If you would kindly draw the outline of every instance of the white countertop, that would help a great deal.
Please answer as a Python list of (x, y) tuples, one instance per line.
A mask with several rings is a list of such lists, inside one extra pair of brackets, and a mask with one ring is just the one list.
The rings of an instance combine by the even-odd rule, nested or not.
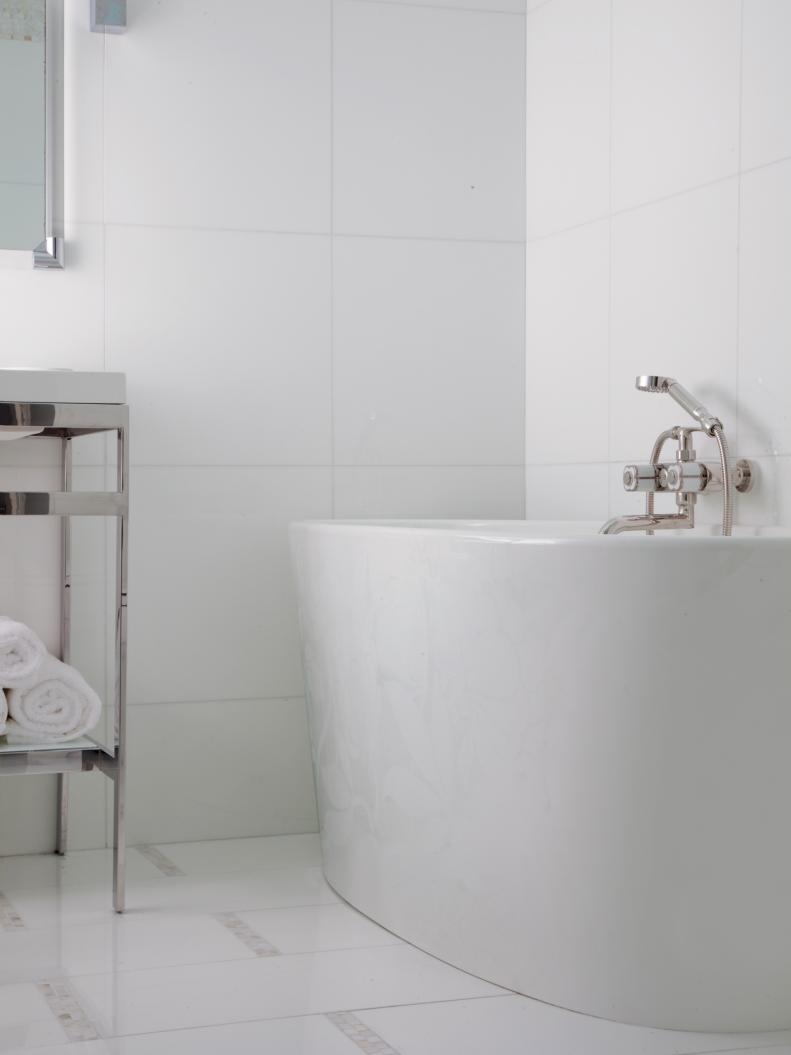
[(97, 371), (85, 371), (9, 368), (0, 368), (0, 402), (29, 403), (88, 403), (119, 404), (126, 402), (126, 379), (124, 373)]

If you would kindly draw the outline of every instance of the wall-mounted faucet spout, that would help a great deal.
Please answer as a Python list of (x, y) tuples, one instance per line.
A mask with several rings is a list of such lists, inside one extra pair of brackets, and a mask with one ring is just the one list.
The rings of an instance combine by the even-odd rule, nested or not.
[[(628, 465), (624, 472), (624, 484), (626, 491), (646, 491), (646, 511), (644, 516), (614, 517), (600, 530), (607, 535), (628, 531), (644, 531), (651, 536), (657, 529), (694, 528), (694, 507), (698, 494), (715, 489), (710, 485), (715, 475), (712, 468), (696, 461), (696, 455), (691, 443), (691, 433), (703, 432), (717, 440), (720, 461), (719, 472), (722, 495), (722, 535), (727, 536), (732, 533), (734, 488), (743, 493), (750, 488), (752, 477), (750, 464), (741, 460), (732, 471), (729, 450), (722, 422), (707, 409), (703, 403), (673, 378), (660, 375), (641, 375), (636, 378), (636, 387), (639, 391), (669, 394), (698, 423), (696, 428), (676, 426), (662, 433), (655, 442), (649, 465)], [(674, 514), (654, 514), (654, 494), (662, 491), (675, 493), (678, 512)], [(660, 465), (660, 455), (665, 442), (673, 438), (678, 444), (675, 466)]]

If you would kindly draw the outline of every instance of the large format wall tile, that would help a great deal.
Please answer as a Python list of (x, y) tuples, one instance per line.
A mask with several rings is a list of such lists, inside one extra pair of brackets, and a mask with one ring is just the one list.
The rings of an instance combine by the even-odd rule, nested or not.
[(612, 229), (611, 459), (635, 461), (647, 454), (660, 431), (676, 423), (686, 423), (687, 415), (666, 396), (635, 392), (634, 379), (639, 373), (672, 375), (712, 407), (733, 433), (736, 425), (737, 340), (737, 179), (733, 179), (613, 218)]
[(785, 0), (744, 0), (743, 25), (741, 163), (746, 169), (791, 155), (791, 65), (789, 61), (789, 42), (791, 38), (791, 5)]
[(528, 234), (532, 237), (580, 224), (606, 215), (609, 205), (610, 0), (553, 0), (530, 15), (527, 27), (527, 131)]
[(166, 225), (327, 232), (330, 203), (330, 0), (238, 0), (232, 6), (221, 0), (206, 0), (197, 7), (191, 0), (139, 0), (130, 11), (130, 32), (107, 41), (106, 130), (107, 152), (107, 221)]
[(259, 831), (275, 834), (315, 831), (316, 818), (306, 714), (303, 698), (281, 700), (210, 701), (212, 702), (132, 707), (129, 722), (129, 843), (181, 841), (235, 837)]
[(287, 540), (287, 527), (290, 520), (330, 516), (330, 469), (223, 468), (139, 468), (132, 471), (131, 492), (134, 512), (130, 550), (129, 640), (130, 644), (129, 693), (130, 703), (224, 700), (302, 695), (302, 679), (297, 624)]
[(356, 238), (336, 240), (334, 252), (335, 326), (334, 374), (335, 458), (339, 465), (519, 465), (523, 462), (524, 276), (524, 252), (522, 246)]
[[(336, 231), (415, 236), (415, 241), (339, 238), (336, 256), (336, 430), (332, 436), (331, 0), (242, 0), (238, 3), (140, 0), (129, 7), (130, 31), (120, 37), (89, 33), (87, 5), (66, 5), (66, 271), (33, 273), (28, 258), (0, 258), (1, 340), (5, 365), (126, 370), (132, 414), (132, 499), (130, 601), (130, 694), (134, 751), (130, 802), (132, 838), (246, 835), (316, 826), (301, 704), (302, 681), (287, 546), (287, 522), (305, 516), (352, 515), (521, 516), (524, 508), (524, 0), (408, 0), (404, 3), (335, 2)], [(35, 624), (54, 650), (58, 643), (57, 524), (7, 524), (0, 590), (9, 610)], [(54, 780), (14, 783), (13, 820), (0, 808), (0, 853), (53, 848)], [(71, 781), (73, 845), (102, 844), (111, 803), (105, 779), (89, 773)], [(208, 714), (230, 698), (208, 804), (200, 788), (205, 773), (178, 744), (182, 725), (192, 716), (194, 754), (210, 738)], [(1, 473), (38, 472), (57, 463), (56, 443), (0, 447)], [(101, 465), (103, 445), (81, 440), (74, 463)], [(80, 637), (86, 644), (102, 631), (99, 606)], [(97, 598), (101, 584), (85, 582), (84, 597)], [(239, 812), (231, 794), (250, 798)]]
[(603, 462), (608, 458), (609, 320), (609, 223), (602, 221), (529, 243), (527, 257), (526, 459), (528, 463)]
[[(439, 8), (444, 8), (470, 11), (475, 10), (506, 13), (519, 13), (524, 14), (526, 9), (526, 0), (386, 0), (392, 3), (402, 3), (412, 6), (425, 6)], [(367, 2), (378, 3), (382, 0), (361, 0), (361, 2)]]
[(330, 460), (330, 247), (328, 237), (234, 232), (112, 227), (108, 228), (108, 365), (128, 374), (128, 395), (134, 416), (133, 463), (154, 465), (241, 464), (328, 464)]
[(740, 0), (614, 0), (612, 14), (612, 205), (617, 211), (733, 174), (738, 169), (740, 13)]
[(588, 520), (604, 522), (608, 515), (608, 466), (604, 464), (579, 464), (573, 465), (526, 466), (526, 515), (528, 520)]
[(443, 467), (380, 467), (337, 467), (334, 474), (334, 514), (342, 518), (371, 517), (375, 518), (404, 517), (425, 518), (498, 519), (521, 518), (524, 514), (524, 475), (521, 467), (501, 466)]
[(89, 31), (90, 5), (67, 3), (63, 6), (64, 22), (64, 139), (68, 146), (64, 158), (64, 204), (66, 217), (72, 222), (104, 222), (104, 71), (105, 37)]
[(341, 233), (429, 237), (521, 240), (524, 236), (524, 19), (519, 16), (337, 0), (334, 19), (334, 229)]
[(791, 454), (791, 302), (788, 297), (791, 286), (791, 160), (745, 175), (742, 179), (740, 250), (740, 338), (739, 343), (740, 449), (745, 454)]
[(21, 268), (0, 269), (2, 312), (0, 316), (0, 344), (3, 366), (100, 370), (104, 365), (103, 292), (103, 230), (99, 224), (66, 224), (65, 243), (67, 267), (64, 271), (32, 270), (32, 258)]

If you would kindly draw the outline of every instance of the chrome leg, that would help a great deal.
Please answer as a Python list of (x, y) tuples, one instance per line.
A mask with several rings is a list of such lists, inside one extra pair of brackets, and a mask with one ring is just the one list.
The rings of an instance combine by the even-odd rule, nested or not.
[[(71, 604), (70, 594), (71, 576), (71, 535), (70, 518), (65, 516), (61, 518), (61, 611), (60, 644), (61, 658), (68, 663), (70, 656)], [(68, 822), (68, 774), (60, 773), (57, 780), (56, 854), (65, 855), (67, 848)], [(65, 493), (72, 489), (72, 441), (68, 438), (63, 438), (61, 445), (62, 453), (62, 488)]]
[(59, 855), (65, 855), (67, 848), (68, 820), (68, 773), (59, 773), (57, 777), (57, 814), (56, 837), (56, 848), (55, 852)]
[[(123, 912), (125, 907), (126, 837), (125, 833), (126, 783), (126, 705), (127, 609), (128, 541), (128, 520), (126, 514), (118, 518), (117, 530), (116, 575), (116, 642), (115, 741), (114, 800), (113, 869), (114, 907), (116, 912)], [(118, 491), (126, 494), (128, 490), (129, 470), (129, 456), (127, 438), (127, 427), (118, 430), (118, 452), (117, 457)]]
[(125, 909), (126, 851), (125, 826), (125, 768), (123, 763), (119, 758), (113, 782), (114, 788), (114, 823), (113, 846), (113, 904), (115, 912), (122, 913)]

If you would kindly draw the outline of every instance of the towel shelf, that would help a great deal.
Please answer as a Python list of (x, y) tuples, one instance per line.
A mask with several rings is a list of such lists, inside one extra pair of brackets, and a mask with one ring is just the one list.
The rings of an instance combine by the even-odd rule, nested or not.
[[(112, 781), (114, 789), (113, 862), (113, 906), (118, 913), (125, 908), (126, 668), (128, 545), (129, 414), (126, 403), (36, 403), (0, 402), (0, 427), (25, 430), (27, 438), (55, 437), (61, 440), (61, 489), (51, 492), (29, 491), (0, 491), (0, 516), (52, 516), (61, 518), (61, 655), (65, 662), (69, 661), (71, 641), (71, 516), (110, 517), (116, 522), (114, 640), (115, 662), (112, 745), (106, 746), (87, 736), (59, 744), (0, 744), (0, 774), (58, 774), (58, 798), (56, 852), (63, 855), (67, 850), (68, 807), (67, 773), (99, 770)], [(72, 490), (73, 462), (72, 439), (104, 432), (117, 434), (117, 489), (105, 492)], [(33, 436), (28, 435), (31, 428), (41, 430)]]
[(127, 496), (120, 492), (0, 492), (0, 515), (89, 516), (123, 516), (127, 514), (128, 508)]

